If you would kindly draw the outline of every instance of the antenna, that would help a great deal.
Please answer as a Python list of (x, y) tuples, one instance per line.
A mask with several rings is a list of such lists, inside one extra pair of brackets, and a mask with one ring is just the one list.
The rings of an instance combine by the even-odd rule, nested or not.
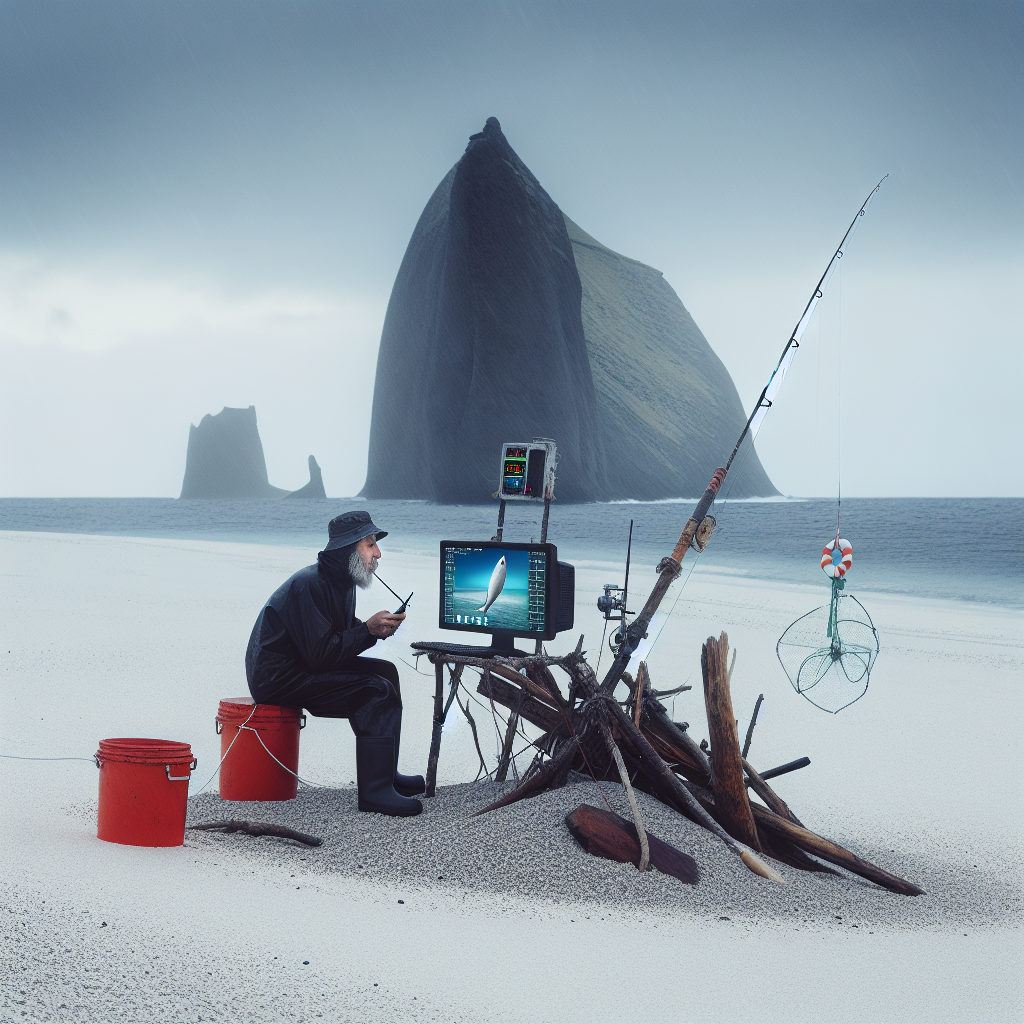
[(628, 607), (628, 586), (631, 552), (631, 541), (634, 521), (631, 518), (627, 546), (627, 554), (625, 570), (625, 575), (623, 591), (623, 620), (624, 622)]

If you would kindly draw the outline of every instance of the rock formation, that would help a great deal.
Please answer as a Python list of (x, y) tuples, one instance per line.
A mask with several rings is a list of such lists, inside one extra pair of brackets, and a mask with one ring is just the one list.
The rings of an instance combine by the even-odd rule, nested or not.
[(289, 498), (318, 499), (326, 499), (326, 495), (322, 477), (322, 472), (313, 455), (309, 455), (308, 461), (310, 480), (306, 485), (299, 489), (286, 495)]
[[(726, 459), (746, 417), (730, 376), (660, 272), (608, 250), (566, 218), (508, 144), (496, 119), (489, 118), (482, 133), (471, 137), (464, 155), (434, 191), (413, 233), (391, 295), (379, 348), (366, 482), (361, 495), (372, 498), (420, 498), (453, 503), (487, 501), (496, 489), (500, 444), (540, 436), (556, 438), (562, 456), (556, 492), (562, 501), (684, 497), (702, 494), (714, 468)], [(729, 474), (733, 497), (777, 494), (753, 451)]]
[(321, 471), (313, 456), (309, 457), (310, 482), (298, 491), (290, 493), (269, 483), (264, 452), (258, 430), (255, 406), (246, 409), (224, 407), (220, 413), (203, 417), (198, 427), (190, 425), (185, 474), (180, 498), (231, 499), (274, 498), (287, 496), (317, 498), (325, 497)]

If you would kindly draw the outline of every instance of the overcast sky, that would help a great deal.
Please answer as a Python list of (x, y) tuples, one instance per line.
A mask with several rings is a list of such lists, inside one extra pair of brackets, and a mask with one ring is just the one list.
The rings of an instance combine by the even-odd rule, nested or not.
[(306, 482), (306, 455), (316, 454), (330, 495), (352, 494), (363, 485), (377, 345), (390, 289), (414, 225), (432, 191), (488, 116), (497, 116), (511, 144), (565, 213), (607, 246), (662, 270), (731, 373), (746, 407), (757, 397), (833, 248), (871, 187), (888, 173), (758, 440), (761, 458), (780, 491), (796, 495), (834, 494), (840, 457), (844, 495), (1024, 495), (1020, 419), (1024, 121), (1021, 3), (736, 3), (300, 2), (57, 2), (0, 0), (0, 272), (0, 495), (178, 495), (190, 424), (223, 407), (255, 404), (272, 484), (293, 489)]

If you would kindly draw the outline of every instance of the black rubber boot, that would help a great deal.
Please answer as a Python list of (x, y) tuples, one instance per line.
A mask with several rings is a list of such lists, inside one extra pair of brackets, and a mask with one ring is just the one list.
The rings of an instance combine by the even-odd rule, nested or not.
[(425, 792), (425, 781), (422, 775), (411, 776), (400, 773), (398, 768), (400, 737), (396, 736), (394, 740), (394, 749), (395, 753), (394, 764), (394, 788), (401, 796), (413, 797)]
[(356, 738), (358, 801), (358, 810), (396, 816), (412, 816), (421, 813), (422, 805), (419, 800), (411, 799), (401, 795), (394, 789), (394, 742), (391, 736), (377, 737), (360, 736)]

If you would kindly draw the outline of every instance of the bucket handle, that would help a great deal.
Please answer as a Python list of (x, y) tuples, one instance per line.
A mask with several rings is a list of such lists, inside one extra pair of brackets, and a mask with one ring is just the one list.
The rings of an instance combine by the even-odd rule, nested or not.
[[(190, 775), (180, 776), (171, 776), (171, 765), (165, 765), (165, 770), (169, 781), (190, 781)], [(189, 768), (190, 773), (196, 769), (198, 762), (198, 758), (193, 758)]]
[[(215, 718), (215, 731), (217, 735), (221, 735), (223, 728), (223, 723), (219, 718)], [(300, 722), (299, 726), (300, 730), (305, 728), (307, 723), (307, 716), (304, 714), (300, 716)]]

